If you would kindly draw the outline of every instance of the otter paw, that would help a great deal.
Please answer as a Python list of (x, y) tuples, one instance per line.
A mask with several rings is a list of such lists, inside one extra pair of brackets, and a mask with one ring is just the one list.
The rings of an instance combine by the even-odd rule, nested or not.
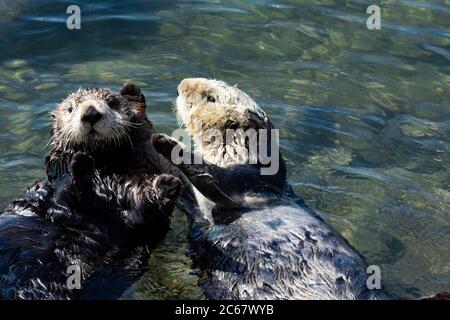
[(94, 159), (88, 154), (84, 152), (77, 152), (73, 157), (69, 165), (69, 170), (72, 178), (85, 180), (93, 178), (94, 175), (95, 165)]
[(141, 91), (139, 87), (132, 83), (125, 83), (122, 87), (120, 92), (122, 96), (123, 95), (138, 96), (141, 94)]
[(179, 195), (181, 190), (182, 184), (180, 179), (172, 175), (166, 174), (162, 174), (155, 179), (153, 184), (154, 188), (160, 197), (164, 200), (170, 202), (175, 201)]
[(154, 134), (151, 139), (152, 143), (155, 148), (157, 152), (164, 156), (165, 158), (170, 159), (172, 151), (172, 149), (179, 143), (167, 135), (163, 134)]
[(136, 102), (145, 104), (145, 97), (142, 93), (139, 87), (138, 88), (135, 84), (129, 83), (125, 83), (127, 84), (124, 84), (120, 92), (120, 94), (128, 100), (132, 102)]

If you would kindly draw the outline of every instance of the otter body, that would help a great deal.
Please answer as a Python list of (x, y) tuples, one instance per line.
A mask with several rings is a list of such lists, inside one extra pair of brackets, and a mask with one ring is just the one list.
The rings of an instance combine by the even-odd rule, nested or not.
[[(168, 231), (170, 216), (181, 186), (179, 178), (169, 175), (161, 174), (154, 164), (157, 155), (149, 142), (154, 131), (150, 122), (145, 115), (145, 100), (137, 87), (129, 85), (123, 88), (122, 96), (101, 88), (81, 89), (64, 100), (58, 107), (54, 114), (52, 143), (54, 148), (46, 161), (48, 180), (37, 183), (25, 193), (24, 198), (14, 201), (0, 217), (0, 299), (54, 299), (91, 298), (117, 298), (141, 272), (140, 263), (149, 250)], [(69, 266), (75, 266), (81, 273), (81, 290), (69, 290), (67, 283)]]
[[(219, 130), (224, 137), (228, 129), (273, 129), (272, 125), (266, 113), (246, 94), (237, 88), (220, 81), (203, 79), (184, 79), (178, 87), (177, 115), (197, 144), (197, 156), (184, 149), (184, 158), (202, 158), (202, 164), (190, 164), (182, 163), (177, 165), (193, 185), (198, 208), (185, 206), (190, 222), (193, 257), (200, 270), (200, 285), (209, 299), (382, 299), (386, 297), (382, 291), (367, 289), (367, 265), (360, 254), (328, 225), (294, 193), (286, 180), (286, 168), (281, 155), (278, 173), (271, 175), (261, 175), (262, 163), (249, 164), (247, 160), (258, 157), (250, 150), (248, 141), (236, 132), (230, 143), (217, 144), (217, 139), (204, 139), (207, 129)], [(154, 135), (153, 140), (154, 147), (166, 158), (173, 161), (172, 152), (178, 143), (166, 135)], [(272, 153), (280, 151), (273, 149)]]
[[(78, 196), (69, 182), (57, 191), (47, 182), (41, 182), (30, 188), (22, 199), (14, 201), (4, 213), (0, 215), (0, 299), (67, 299), (82, 298), (86, 295), (92, 296), (89, 289), (101, 279), (103, 292), (98, 292), (92, 297), (101, 298), (117, 298), (139, 273), (140, 261), (146, 254), (145, 245), (152, 242), (149, 238), (136, 242), (137, 231), (128, 227), (120, 219), (120, 212), (116, 206), (103, 199), (100, 193), (90, 198), (93, 202), (89, 208), (80, 204)], [(69, 273), (69, 266), (74, 266), (80, 272), (81, 290), (69, 290), (68, 281), (74, 270)], [(116, 270), (122, 270), (123, 274), (118, 274)]]
[(366, 264), (360, 255), (322, 221), (307, 209), (288, 203), (269, 206), (262, 209), (253, 208), (242, 214), (240, 218), (228, 224), (218, 224), (193, 230), (193, 246), (197, 254), (202, 254), (195, 258), (202, 273), (200, 283), (207, 297), (213, 299), (362, 299), (373, 299), (382, 296), (366, 288)]

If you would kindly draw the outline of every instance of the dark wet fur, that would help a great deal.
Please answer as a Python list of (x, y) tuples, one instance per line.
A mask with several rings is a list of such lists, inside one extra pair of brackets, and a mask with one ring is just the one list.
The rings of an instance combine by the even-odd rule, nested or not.
[[(195, 205), (195, 196), (185, 189), (180, 202), (182, 208), (187, 212), (191, 231), (190, 236), (193, 260), (199, 271), (199, 284), (208, 299), (384, 299), (389, 298), (382, 290), (369, 290), (366, 285), (367, 276), (367, 265), (362, 256), (342, 237), (333, 230), (293, 192), (286, 180), (285, 165), (281, 164), (279, 173), (274, 176), (260, 176), (258, 165), (236, 165), (224, 169), (203, 160), (202, 164), (181, 164), (177, 166), (198, 190), (215, 203), (211, 213), (212, 222), (207, 214)], [(163, 135), (153, 135), (152, 141), (157, 151), (170, 160), (170, 152), (177, 142)], [(244, 200), (244, 196), (260, 196), (267, 202), (253, 205)], [(313, 281), (323, 284), (316, 287)]]
[[(164, 175), (153, 189), (153, 181), (160, 175), (153, 163), (159, 158), (149, 143), (153, 129), (143, 110), (133, 109), (133, 105), (119, 96), (131, 121), (136, 125), (129, 129), (130, 139), (124, 140), (120, 147), (104, 148), (98, 151), (79, 146), (69, 150), (54, 149), (46, 161), (48, 180), (37, 183), (26, 192), (23, 198), (12, 202), (5, 212), (0, 216), (0, 299), (37, 299), (118, 298), (142, 271), (141, 263), (151, 249), (165, 234), (169, 227), (170, 217), (180, 185), (172, 176)], [(73, 264), (81, 265), (82, 274), (82, 290), (67, 290), (67, 267)]]
[[(65, 187), (56, 194), (48, 182), (38, 183), (28, 190), (24, 198), (13, 202), (6, 212), (0, 216), (0, 291), (2, 299), (55, 299), (80, 298), (91, 293), (87, 289), (96, 279), (100, 270), (104, 282), (121, 287), (114, 292), (99, 292), (97, 298), (116, 298), (140, 272), (140, 263), (149, 250), (164, 234), (168, 224), (155, 219), (155, 224), (149, 223), (133, 227), (126, 224), (121, 218), (121, 213), (117, 206), (107, 200), (114, 196), (114, 190), (107, 189), (99, 184), (97, 192), (89, 209), (85, 206), (80, 206), (77, 195), (73, 193), (70, 186)], [(67, 267), (75, 263), (78, 260), (82, 271), (82, 291), (69, 291), (66, 285), (67, 277)], [(36, 214), (30, 217), (21, 215), (25, 211)], [(167, 208), (167, 217), (171, 208)]]

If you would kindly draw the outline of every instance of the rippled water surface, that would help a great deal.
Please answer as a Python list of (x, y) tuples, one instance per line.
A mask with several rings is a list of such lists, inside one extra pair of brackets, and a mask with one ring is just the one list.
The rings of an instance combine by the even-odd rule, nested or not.
[[(176, 84), (183, 78), (193, 76), (212, 77), (235, 83), (254, 97), (271, 116), (275, 125), (281, 129), (283, 153), (289, 163), (289, 179), (299, 194), (374, 264), (381, 265), (383, 285), (399, 297), (411, 298), (450, 289), (450, 93), (450, 1), (377, 1), (382, 6), (382, 31), (370, 31), (365, 27), (366, 9), (372, 1), (306, 1), (242, 1), (58, 1), (0, 0), (0, 206), (4, 207), (43, 174), (42, 167), (50, 131), (49, 112), (70, 92), (81, 86), (105, 86), (117, 90), (126, 80), (138, 83), (148, 97), (150, 117), (159, 131), (168, 133), (178, 126), (169, 104), (174, 100)], [(177, 211), (169, 234), (164, 242), (150, 257), (146, 275), (124, 294), (124, 298), (200, 298), (201, 294), (187, 254), (186, 219)], [(82, 30), (68, 31), (65, 24), (67, 5), (78, 3), (82, 11)]]

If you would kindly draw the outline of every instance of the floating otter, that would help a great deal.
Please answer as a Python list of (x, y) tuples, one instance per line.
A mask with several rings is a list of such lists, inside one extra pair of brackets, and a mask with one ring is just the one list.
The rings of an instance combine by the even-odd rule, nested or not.
[[(140, 272), (140, 263), (149, 250), (168, 230), (170, 216), (181, 187), (181, 181), (174, 176), (160, 173), (153, 164), (153, 159), (158, 156), (149, 142), (154, 131), (152, 125), (145, 115), (145, 100), (139, 89), (132, 85), (125, 85), (120, 95), (101, 88), (80, 89), (64, 100), (53, 114), (52, 151), (46, 162), (48, 180), (37, 183), (26, 192), (23, 199), (13, 201), (0, 218), (0, 299), (59, 299), (82, 298), (117, 298)], [(68, 266), (76, 266), (81, 272), (81, 290), (68, 290)]]
[[(179, 84), (176, 108), (178, 117), (196, 143), (198, 155), (191, 154), (189, 150), (184, 150), (183, 159), (197, 159), (202, 156), (202, 164), (178, 164), (178, 168), (186, 175), (196, 189), (196, 198), (201, 210), (185, 207), (189, 217), (194, 260), (200, 271), (200, 285), (208, 298), (215, 299), (382, 299), (387, 297), (381, 290), (369, 290), (367, 286), (367, 265), (362, 256), (343, 238), (328, 225), (297, 196), (286, 181), (286, 167), (281, 156), (278, 171), (275, 175), (261, 175), (260, 169), (266, 166), (260, 161), (249, 165), (249, 160), (259, 157), (249, 146), (248, 139), (236, 133), (226, 142), (201, 137), (209, 129), (218, 129), (225, 138), (227, 129), (257, 130), (273, 128), (268, 116), (246, 93), (221, 81), (202, 79), (185, 79)], [(152, 140), (155, 148), (168, 160), (173, 160), (171, 153), (179, 148), (177, 141), (165, 135), (153, 135)], [(272, 147), (271, 153), (279, 151)], [(268, 149), (273, 144), (268, 140)]]

